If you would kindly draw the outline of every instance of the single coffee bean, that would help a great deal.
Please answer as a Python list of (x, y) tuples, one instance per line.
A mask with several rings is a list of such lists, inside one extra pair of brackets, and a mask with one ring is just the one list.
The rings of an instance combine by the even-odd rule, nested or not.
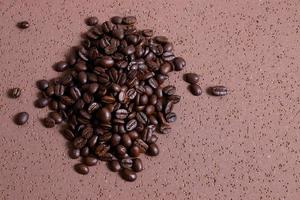
[(200, 86), (196, 84), (191, 84), (190, 86), (189, 84), (189, 89), (191, 93), (195, 96), (200, 96), (202, 94), (202, 90)]
[(133, 160), (133, 163), (132, 168), (135, 172), (139, 172), (143, 170), (143, 164), (141, 159), (137, 158)]
[(140, 100), (140, 105), (146, 105), (148, 102), (148, 96), (146, 94), (142, 94), (144, 95), (141, 95)]
[(122, 159), (120, 163), (123, 168), (131, 168), (133, 163), (133, 160), (130, 158), (126, 158)]
[(128, 134), (132, 141), (135, 141), (139, 136), (138, 132), (136, 131), (132, 131), (128, 132)]
[(228, 94), (228, 89), (224, 86), (216, 86), (209, 88), (211, 94), (215, 96), (224, 96)]
[(126, 130), (129, 131), (133, 131), (137, 126), (137, 120), (135, 119), (131, 119), (131, 120), (127, 122), (126, 126)]
[(153, 35), (153, 30), (149, 29), (144, 29), (142, 32), (142, 34), (146, 37), (152, 37)]
[(173, 44), (170, 42), (166, 42), (168, 43), (165, 43), (163, 47), (164, 51), (165, 52), (169, 52), (173, 51)]
[(76, 159), (80, 157), (80, 149), (73, 148), (73, 150), (72, 148), (69, 152), (69, 156), (73, 159)]
[(106, 68), (109, 68), (113, 66), (114, 64), (114, 59), (113, 61), (112, 57), (108, 56), (102, 56), (104, 57), (100, 58), (99, 63), (100, 65)]
[(158, 88), (158, 84), (156, 80), (154, 78), (150, 78), (149, 80), (148, 78), (148, 82), (151, 87), (155, 89)]
[(169, 112), (171, 113), (166, 114), (165, 119), (166, 117), (166, 121), (169, 123), (172, 123), (176, 121), (177, 118), (175, 113), (173, 112)]
[(53, 119), (49, 117), (48, 117), (44, 119), (44, 126), (47, 128), (53, 128), (55, 126), (55, 122), (54, 119)]
[(118, 160), (117, 159), (113, 154), (109, 153), (105, 153), (104, 155), (99, 157), (100, 160), (103, 161), (109, 162), (114, 160)]
[(65, 87), (63, 85), (57, 84), (59, 85), (55, 85), (54, 90), (55, 95), (58, 96), (62, 96), (63, 95), (65, 91)]
[(81, 130), (81, 137), (85, 138), (86, 139), (90, 139), (88, 138), (92, 137), (93, 133), (93, 128), (92, 127), (88, 127), (88, 126), (84, 128)]
[(166, 134), (170, 133), (171, 129), (171, 127), (167, 124), (164, 123), (160, 125), (159, 128), (159, 132), (162, 134)]
[(127, 168), (125, 168), (122, 170), (122, 174), (121, 174), (124, 180), (131, 182), (135, 181), (137, 177), (136, 173), (131, 170)]
[(80, 149), (80, 155), (83, 157), (85, 157), (89, 155), (90, 153), (90, 148), (86, 146)]
[(78, 100), (81, 96), (81, 92), (77, 87), (73, 87), (71, 88), (70, 88), (69, 92), (71, 96), (74, 100)]
[(109, 151), (110, 147), (110, 146), (103, 144), (101, 144), (97, 146), (95, 150), (95, 154), (99, 157), (103, 156)]
[(143, 141), (148, 142), (150, 139), (153, 133), (153, 128), (150, 126), (146, 126), (148, 127), (144, 127), (146, 128), (142, 131), (141, 138)]
[(79, 164), (75, 165), (75, 170), (79, 173), (85, 175), (89, 173), (89, 169), (88, 166), (87, 166), (84, 164)]
[(120, 164), (118, 160), (114, 160), (109, 163), (109, 168), (112, 170), (110, 171), (116, 172), (120, 171), (122, 169)]
[(177, 58), (174, 58), (173, 63), (174, 65), (174, 69), (177, 71), (181, 71), (186, 65), (186, 63), (184, 59), (180, 57), (175, 57)]
[(115, 24), (121, 24), (123, 19), (123, 18), (119, 16), (115, 16), (111, 18), (111, 22)]
[(149, 144), (153, 143), (157, 143), (155, 142), (159, 139), (158, 138), (157, 136), (153, 134), (150, 138), (148, 142)]
[(193, 73), (186, 73), (184, 76), (184, 80), (189, 83), (191, 84), (195, 84), (199, 82), (199, 76), (197, 74)]
[(116, 146), (120, 143), (121, 139), (121, 136), (118, 134), (113, 134), (110, 142), (112, 146)]
[(174, 95), (176, 91), (176, 87), (171, 85), (169, 85), (165, 87), (164, 86), (163, 91), (165, 94), (171, 96), (169, 95)]
[(122, 137), (122, 144), (126, 147), (130, 147), (132, 145), (132, 141), (129, 135), (128, 134), (124, 134)]
[(166, 62), (160, 66), (160, 73), (166, 75), (170, 72), (172, 71), (172, 67), (170, 63)]
[(141, 139), (136, 139), (134, 143), (132, 144), (139, 147), (141, 153), (144, 153), (148, 150), (149, 146)]
[(64, 137), (69, 140), (73, 140), (75, 137), (74, 133), (69, 129), (65, 129), (62, 133), (63, 133)]
[(122, 22), (125, 24), (130, 25), (136, 23), (137, 20), (135, 16), (127, 16), (123, 18)]
[(116, 111), (115, 116), (117, 119), (126, 119), (128, 115), (128, 111), (125, 109), (120, 109)]
[(98, 119), (102, 122), (109, 122), (111, 119), (111, 114), (110, 110), (104, 107), (105, 108), (100, 109), (97, 113), (96, 115)]
[(29, 28), (30, 25), (28, 21), (22, 21), (18, 23), (17, 26), (22, 29), (26, 29)]
[(88, 146), (91, 148), (95, 147), (96, 143), (97, 145), (98, 139), (98, 135), (94, 135), (90, 137), (88, 141)]
[(140, 151), (139, 147), (134, 145), (134, 147), (133, 145), (130, 149), (130, 155), (133, 157), (138, 157), (140, 155)]
[(99, 109), (100, 105), (98, 103), (94, 102), (92, 103), (88, 106), (87, 111), (89, 114), (93, 113)]
[(118, 155), (120, 158), (124, 158), (124, 157), (127, 152), (127, 151), (126, 147), (122, 145), (118, 145), (116, 148), (116, 151)]
[(46, 93), (49, 97), (50, 96), (54, 95), (54, 87), (55, 86), (51, 85), (46, 89)]
[(166, 113), (164, 114), (167, 114), (171, 112), (172, 112), (174, 103), (171, 101), (170, 101), (166, 104), (165, 108), (164, 112)]
[(21, 93), (21, 89), (19, 88), (14, 88), (10, 90), (10, 95), (12, 98), (16, 98), (20, 97)]
[(149, 118), (150, 124), (154, 125), (158, 125), (158, 121), (154, 115), (151, 115)]
[(17, 114), (16, 114), (14, 118), (14, 120), (17, 125), (21, 125), (25, 124), (28, 120), (29, 118), (29, 114), (26, 112), (21, 112)]
[(38, 89), (42, 90), (46, 90), (49, 86), (49, 82), (46, 80), (39, 80), (38, 82), (37, 80), (37, 84), (36, 82)]
[(103, 134), (99, 136), (99, 141), (101, 142), (105, 142), (109, 141), (112, 137), (112, 133), (110, 132), (107, 132), (103, 133)]
[(173, 104), (176, 104), (180, 102), (181, 97), (178, 95), (172, 95), (168, 97), (168, 100), (173, 102)]
[(68, 63), (64, 61), (61, 61), (57, 63), (56, 64), (54, 67), (55, 70), (59, 72), (61, 72), (65, 71), (68, 67)]
[(43, 108), (47, 106), (49, 102), (49, 99), (47, 98), (39, 98), (35, 103), (36, 107), (41, 108)]
[(83, 159), (83, 163), (87, 165), (88, 166), (93, 166), (97, 164), (98, 160), (97, 158), (90, 156), (85, 157)]
[(94, 25), (98, 24), (98, 18), (94, 16), (90, 17), (86, 19), (86, 24), (89, 26), (96, 26)]
[(88, 141), (84, 138), (82, 137), (78, 137), (74, 139), (73, 144), (74, 148), (76, 148), (80, 149), (84, 147), (87, 142)]
[(159, 154), (159, 150), (158, 146), (154, 143), (152, 143), (151, 145), (150, 143), (148, 150), (147, 149), (147, 154), (151, 156), (157, 156)]
[(143, 124), (147, 124), (148, 120), (148, 118), (146, 114), (142, 112), (138, 112), (136, 118), (138, 122)]
[(54, 120), (56, 124), (60, 124), (63, 120), (62, 115), (57, 112), (50, 112), (49, 114), (49, 118), (50, 117)]

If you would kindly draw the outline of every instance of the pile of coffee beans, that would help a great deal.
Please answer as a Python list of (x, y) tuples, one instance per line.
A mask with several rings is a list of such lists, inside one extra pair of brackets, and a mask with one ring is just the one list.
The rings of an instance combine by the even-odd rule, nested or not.
[[(137, 19), (133, 16), (120, 17), (116, 16), (99, 25), (97, 17), (87, 18), (86, 23), (92, 28), (87, 33), (81, 45), (74, 48), (67, 60), (58, 62), (54, 67), (56, 71), (63, 72), (61, 76), (50, 81), (44, 80), (37, 81), (37, 86), (41, 91), (40, 96), (35, 105), (40, 108), (48, 106), (51, 111), (44, 121), (44, 125), (48, 128), (61, 124), (63, 135), (71, 142), (70, 157), (74, 159), (82, 157), (81, 162), (74, 167), (79, 174), (89, 174), (89, 166), (94, 166), (100, 161), (107, 161), (110, 169), (115, 172), (120, 172), (121, 177), (128, 181), (134, 181), (137, 177), (136, 173), (143, 170), (143, 164), (139, 156), (145, 154), (156, 157), (159, 153), (159, 148), (157, 144), (158, 134), (167, 134), (171, 131), (170, 123), (175, 122), (177, 117), (173, 110), (174, 106), (180, 101), (181, 97), (177, 95), (175, 86), (163, 84), (172, 71), (180, 71), (187, 65), (183, 58), (174, 56), (173, 45), (166, 36), (153, 36), (153, 30), (149, 29), (139, 30), (135, 26)], [(26, 118), (22, 113), (21, 119)], [(194, 76), (191, 80), (197, 81)], [(195, 87), (195, 93), (199, 93)]]

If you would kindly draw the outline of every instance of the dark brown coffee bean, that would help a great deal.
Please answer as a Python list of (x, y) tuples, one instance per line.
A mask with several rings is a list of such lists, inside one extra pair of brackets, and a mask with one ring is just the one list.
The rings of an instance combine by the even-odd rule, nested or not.
[(148, 105), (147, 107), (146, 105), (145, 112), (148, 116), (153, 114), (155, 111), (155, 106), (151, 105)]
[(142, 112), (138, 112), (136, 117), (137, 121), (143, 124), (147, 124), (148, 120), (148, 118), (146, 114)]
[(76, 159), (80, 157), (80, 149), (73, 148), (73, 150), (72, 148), (69, 152), (69, 156), (73, 159)]
[(42, 108), (46, 107), (49, 103), (49, 99), (47, 98), (38, 98), (40, 99), (36, 100), (35, 105), (36, 107), (41, 108)]
[(120, 143), (121, 139), (121, 136), (118, 134), (113, 134), (111, 140), (112, 141), (110, 141), (112, 146), (116, 146)]
[(157, 100), (157, 102), (155, 106), (156, 110), (156, 111), (161, 112), (163, 110), (163, 106), (162, 99), (158, 99), (160, 100)]
[(168, 113), (172, 112), (173, 108), (173, 104), (174, 105), (172, 101), (170, 101), (166, 104), (164, 112), (167, 114)]
[(189, 89), (191, 93), (195, 96), (200, 96), (202, 94), (202, 90), (200, 86), (196, 84), (191, 84), (193, 85), (189, 85)]
[(157, 87), (159, 88), (156, 88), (155, 93), (157, 97), (158, 99), (159, 97), (159, 99), (163, 97), (163, 91), (161, 87)]
[(138, 132), (136, 131), (132, 131), (128, 132), (128, 134), (132, 141), (136, 140), (139, 136)]
[(151, 115), (149, 118), (149, 120), (150, 124), (154, 125), (158, 125), (158, 121), (154, 115)]
[(57, 63), (56, 64), (54, 67), (55, 70), (59, 72), (61, 72), (65, 71), (68, 67), (68, 63), (64, 61), (61, 61)]
[(85, 105), (85, 103), (82, 99), (78, 99), (76, 103), (74, 105), (74, 109), (79, 110), (83, 109)]
[(91, 149), (92, 148), (97, 144), (98, 140), (98, 136), (97, 135), (93, 135), (88, 141), (88, 145)]
[(111, 86), (111, 89), (115, 92), (120, 92), (121, 91), (121, 87), (117, 84), (113, 83)]
[(115, 29), (115, 25), (111, 22), (109, 21), (107, 21), (102, 24), (102, 28), (105, 33), (108, 33)]
[(103, 103), (110, 104), (112, 104), (116, 102), (115, 98), (112, 96), (103, 96), (101, 99)]
[(166, 134), (170, 133), (171, 129), (171, 128), (168, 124), (162, 123), (164, 124), (161, 124), (159, 128), (159, 132), (163, 134)]
[(55, 126), (55, 122), (54, 119), (53, 119), (49, 117), (48, 117), (44, 119), (44, 123), (43, 121), (45, 127), (48, 128), (53, 128)]
[(98, 24), (98, 18), (94, 16), (90, 17), (86, 19), (86, 24), (89, 26), (96, 26), (94, 25)]
[(166, 75), (170, 72), (172, 71), (172, 67), (170, 63), (166, 62), (160, 66), (160, 73), (164, 74), (165, 75)]
[(29, 28), (30, 25), (28, 21), (22, 21), (18, 23), (17, 26), (22, 29), (26, 29)]
[(133, 163), (132, 168), (135, 172), (139, 172), (143, 170), (143, 165), (141, 159), (137, 158), (133, 160)]
[(153, 134), (149, 140), (148, 142), (149, 144), (153, 143), (157, 143), (155, 142), (159, 139), (158, 138), (157, 136)]
[(37, 84), (36, 82), (38, 89), (42, 90), (46, 90), (48, 88), (49, 84), (50, 83), (46, 80), (39, 80), (38, 82), (37, 80)]
[(148, 78), (148, 82), (151, 87), (155, 89), (158, 87), (158, 83), (157, 82), (154, 78), (150, 78), (149, 80)]
[(97, 164), (98, 160), (97, 158), (90, 156), (85, 157), (83, 159), (83, 163), (87, 165), (88, 166), (93, 166)]
[(177, 57), (173, 60), (174, 68), (176, 71), (181, 71), (186, 65), (186, 63), (184, 59), (180, 57)]
[(54, 120), (56, 124), (60, 124), (63, 120), (62, 115), (56, 112), (50, 112), (49, 114), (49, 118), (50, 117)]
[(150, 143), (148, 150), (147, 149), (147, 154), (151, 156), (157, 156), (159, 154), (159, 150), (158, 146), (154, 143), (152, 143), (151, 145)]
[(157, 43), (164, 44), (168, 42), (168, 38), (164, 36), (156, 36), (154, 39)]
[(149, 101), (149, 102), (151, 105), (155, 105), (156, 104), (158, 100), (156, 95), (151, 95)]
[(131, 120), (127, 122), (126, 126), (126, 130), (129, 131), (133, 131), (137, 126), (137, 120), (135, 119), (131, 119)]
[(138, 146), (132, 146), (130, 149), (130, 155), (133, 157), (138, 157), (140, 154), (140, 150)]
[(102, 56), (104, 57), (100, 58), (99, 63), (100, 61), (100, 65), (106, 68), (110, 68), (111, 67), (114, 65), (114, 59), (113, 61), (112, 57), (108, 56)]
[(171, 96), (169, 95), (174, 95), (176, 91), (176, 87), (171, 85), (169, 85), (165, 87), (164, 86), (163, 91), (165, 94)]
[(86, 146), (82, 148), (81, 147), (80, 154), (83, 158), (84, 157), (88, 156), (90, 153), (90, 148)]
[(152, 37), (153, 35), (153, 30), (149, 29), (144, 29), (142, 32), (142, 34), (146, 37)]
[(176, 121), (177, 118), (175, 113), (171, 112), (167, 114), (166, 114), (165, 118), (168, 123), (172, 123)]
[(54, 94), (54, 86), (50, 85), (46, 90), (46, 94), (49, 96), (55, 95)]
[(128, 111), (125, 109), (120, 109), (116, 111), (115, 116), (117, 119), (126, 119), (128, 115)]
[(109, 163), (109, 168), (112, 170), (110, 171), (116, 172), (120, 171), (122, 169), (120, 164), (118, 160), (114, 160)]
[(88, 88), (88, 92), (91, 94), (92, 94), (96, 93), (99, 87), (99, 84), (95, 83), (91, 83), (93, 84), (89, 84)]
[(67, 96), (64, 96), (60, 97), (61, 104), (62, 103), (68, 106), (73, 104), (76, 102), (74, 100)]
[(89, 173), (89, 169), (88, 166), (87, 166), (84, 164), (78, 164), (76, 165), (75, 166), (75, 170), (79, 173), (83, 175), (85, 175)]
[(112, 36), (120, 40), (122, 40), (124, 37), (124, 30), (121, 28), (117, 28), (119, 29), (114, 29), (112, 32)]
[(224, 86), (216, 86), (209, 88), (211, 94), (215, 96), (224, 96), (228, 94), (228, 89)]
[(69, 140), (73, 140), (75, 137), (74, 133), (69, 129), (65, 129), (63, 132), (64, 137)]
[(105, 108), (99, 109), (99, 110), (96, 115), (98, 119), (102, 122), (109, 122), (111, 119), (111, 113), (109, 109), (108, 111), (108, 109), (104, 107)]
[(173, 104), (176, 104), (180, 102), (181, 97), (177, 95), (172, 95), (168, 97), (168, 100), (173, 102)]
[(91, 127), (84, 127), (86, 128), (82, 129), (81, 134), (82, 137), (88, 139), (93, 135), (93, 128)]
[(109, 153), (105, 153), (104, 155), (99, 157), (100, 160), (103, 161), (109, 162), (114, 160), (118, 160), (117, 159), (113, 154)]
[(26, 112), (21, 112), (17, 114), (16, 114), (14, 118), (14, 120), (17, 125), (21, 125), (25, 124), (28, 120), (29, 118), (29, 114)]
[(135, 181), (137, 177), (136, 173), (131, 170), (127, 168), (125, 168), (123, 169), (121, 174), (123, 179), (127, 181), (131, 182)]
[(90, 104), (87, 109), (88, 113), (91, 114), (98, 110), (100, 107), (98, 103), (94, 102)]
[(123, 49), (123, 53), (126, 55), (132, 55), (135, 51), (135, 47), (132, 45), (130, 45), (128, 46)]
[(65, 87), (63, 85), (57, 84), (59, 85), (55, 85), (54, 90), (55, 95), (58, 96), (62, 96), (63, 95), (65, 91)]
[(146, 94), (142, 94), (144, 95), (141, 95), (140, 100), (140, 105), (146, 105), (148, 102), (148, 96)]
[(126, 147), (130, 147), (132, 145), (132, 141), (129, 135), (128, 134), (124, 134), (122, 137), (122, 144)]
[(137, 20), (135, 16), (127, 16), (122, 18), (124, 19), (122, 21), (124, 24), (131, 25), (135, 23), (136, 23)]
[(87, 141), (85, 138), (81, 137), (78, 137), (74, 139), (73, 144), (74, 148), (76, 148), (80, 149), (84, 147), (86, 145)]
[(169, 42), (168, 42), (164, 44), (163, 49), (164, 47), (164, 52), (169, 52), (173, 51), (173, 44)]
[(133, 100), (136, 96), (137, 93), (135, 89), (133, 88), (129, 89), (126, 93), (126, 97), (127, 95), (129, 99)]
[(116, 151), (119, 157), (122, 157), (120, 158), (124, 157), (127, 151), (126, 147), (123, 146), (123, 145), (119, 145), (116, 147)]
[(123, 18), (119, 16), (115, 16), (111, 18), (111, 22), (115, 24), (121, 24), (123, 19)]
[(141, 138), (143, 141), (148, 142), (153, 134), (153, 127), (147, 126), (148, 127), (144, 127), (146, 128), (142, 131)]
[(126, 159), (122, 159), (120, 163), (123, 168), (131, 168), (133, 163), (133, 160), (130, 158), (124, 158)]
[(74, 100), (78, 100), (81, 96), (81, 92), (77, 87), (73, 87), (71, 88), (70, 88), (69, 92), (71, 96)]
[(101, 142), (105, 142), (109, 141), (112, 137), (112, 133), (110, 132), (106, 132), (102, 135), (99, 135), (99, 141)]
[(100, 157), (103, 156), (109, 151), (110, 147), (110, 146), (103, 144), (101, 144), (97, 146), (95, 150), (95, 154)]
[(149, 147), (142, 139), (136, 139), (134, 143), (132, 144), (139, 147), (141, 153), (145, 153)]
[(199, 76), (197, 74), (193, 73), (186, 73), (184, 76), (184, 80), (189, 83), (191, 84), (195, 84), (199, 82)]
[(12, 90), (11, 88), (10, 95), (12, 98), (17, 98), (21, 96), (21, 89), (19, 88), (13, 88)]

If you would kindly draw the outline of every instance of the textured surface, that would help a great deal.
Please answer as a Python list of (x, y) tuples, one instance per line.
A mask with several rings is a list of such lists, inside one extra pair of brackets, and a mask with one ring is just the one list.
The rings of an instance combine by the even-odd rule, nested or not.
[[(0, 200), (27, 199), (119, 199), (184, 199), (207, 200), (234, 199), (294, 200), (299, 198), (300, 192), (300, 51), (300, 2), (296, 0), (209, 1), (205, 0), (147, 1), (113, 1), (103, 0), (69, 1), (1, 0), (0, 5), (0, 139)], [(187, 84), (181, 80), (183, 72), (172, 74), (170, 79), (178, 88), (178, 93), (184, 96), (176, 111), (179, 116), (171, 134), (159, 137), (161, 153), (157, 158), (144, 158), (145, 171), (139, 173), (136, 183), (126, 183), (116, 174), (109, 171), (103, 163), (91, 168), (91, 174), (84, 176), (75, 173), (71, 166), (78, 162), (67, 157), (65, 140), (56, 129), (45, 129), (39, 121), (47, 112), (32, 107), (36, 95), (35, 80), (54, 77), (56, 73), (51, 68), (52, 64), (64, 58), (68, 48), (79, 43), (80, 33), (87, 29), (84, 20), (87, 16), (96, 15), (102, 22), (112, 15), (137, 15), (139, 28), (153, 28), (156, 34), (167, 35), (175, 44), (175, 53), (186, 58), (187, 64), (184, 72), (195, 72), (201, 75), (200, 84), (204, 89), (212, 85), (223, 84), (231, 88), (231, 94), (221, 98), (212, 97), (205, 94), (199, 97), (193, 97), (186, 89)], [(19, 111), (27, 111), (30, 115), (29, 123), (21, 127), (15, 125), (11, 120), (12, 116)], [(21, 87), (24, 91), (19, 99), (8, 99), (5, 92), (12, 87)], [(16, 22), (27, 19), (31, 24), (30, 29), (20, 30), (15, 27)]]

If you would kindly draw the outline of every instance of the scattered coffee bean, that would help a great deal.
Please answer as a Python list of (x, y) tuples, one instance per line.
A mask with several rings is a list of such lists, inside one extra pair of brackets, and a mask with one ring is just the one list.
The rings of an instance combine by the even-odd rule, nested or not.
[(28, 120), (29, 118), (29, 114), (26, 112), (21, 112), (16, 115), (15, 116), (14, 120), (16, 124), (21, 125), (25, 124)]
[(85, 175), (89, 173), (89, 169), (88, 166), (87, 166), (83, 164), (79, 164), (75, 165), (75, 170), (79, 173)]
[(86, 24), (89, 26), (96, 26), (94, 25), (98, 24), (98, 18), (94, 16), (90, 17), (86, 19)]
[(186, 65), (186, 63), (184, 59), (180, 57), (176, 57), (173, 61), (174, 65), (174, 69), (177, 71), (179, 71), (183, 70), (183, 69)]
[(114, 160), (110, 162), (109, 165), (110, 169), (114, 172), (120, 171), (122, 169), (120, 164), (118, 160)]
[(43, 108), (47, 106), (49, 102), (49, 99), (47, 98), (39, 98), (35, 103), (36, 107), (41, 108)]
[(137, 177), (136, 173), (129, 169), (125, 168), (122, 170), (122, 176), (125, 180), (130, 182), (135, 181)]
[(30, 25), (28, 21), (22, 21), (18, 23), (17, 26), (22, 29), (26, 29), (29, 28)]
[(191, 84), (195, 84), (199, 82), (199, 76), (197, 74), (193, 73), (186, 73), (184, 76), (184, 80), (189, 83)]
[(148, 155), (153, 156), (157, 156), (159, 154), (159, 150), (157, 145), (154, 143), (150, 144), (150, 145), (147, 151)]
[(228, 89), (224, 86), (215, 86), (213, 87), (212, 87), (209, 89), (211, 94), (215, 96), (224, 96), (228, 94)]
[(202, 90), (200, 86), (196, 84), (191, 84), (193, 85), (189, 85), (189, 89), (191, 93), (195, 96), (200, 96), (202, 94)]
[(17, 98), (21, 96), (21, 89), (19, 88), (13, 88), (12, 90), (11, 88), (10, 95), (12, 98)]

